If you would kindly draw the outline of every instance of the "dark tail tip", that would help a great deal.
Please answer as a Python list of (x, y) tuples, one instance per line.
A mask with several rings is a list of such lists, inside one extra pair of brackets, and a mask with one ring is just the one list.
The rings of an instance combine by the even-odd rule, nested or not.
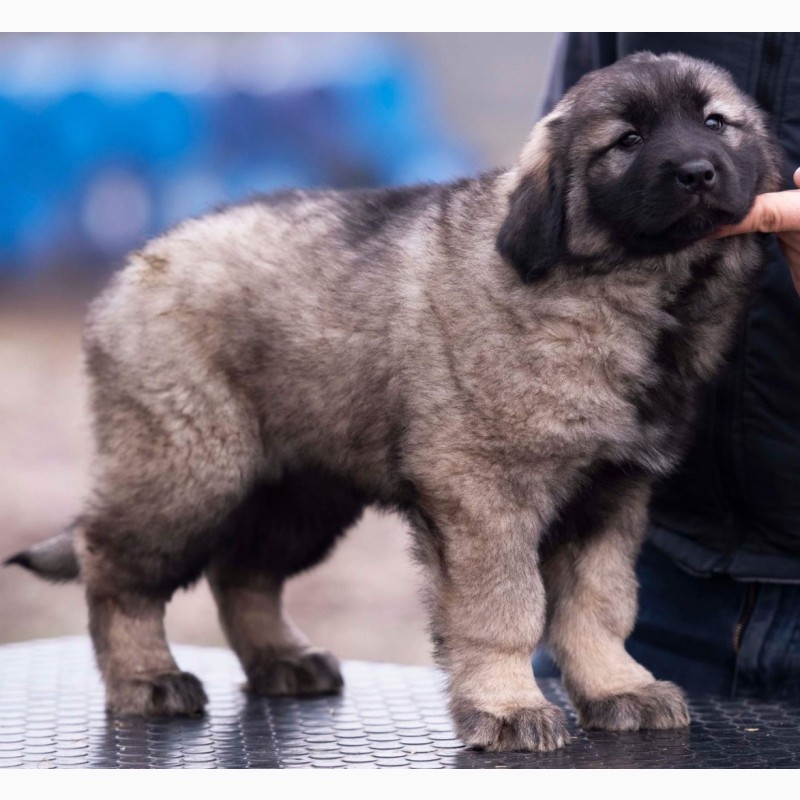
[(17, 565), (30, 570), (33, 566), (30, 557), (27, 552), (20, 552), (6, 559), (3, 563), (4, 566), (8, 566)]

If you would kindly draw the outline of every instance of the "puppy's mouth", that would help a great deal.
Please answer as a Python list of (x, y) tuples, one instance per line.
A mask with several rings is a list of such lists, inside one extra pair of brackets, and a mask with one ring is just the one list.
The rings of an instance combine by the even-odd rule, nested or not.
[(647, 231), (646, 236), (654, 240), (660, 240), (672, 244), (688, 244), (707, 237), (723, 226), (735, 224), (741, 220), (746, 212), (731, 209), (701, 195), (694, 195), (686, 198), (680, 210), (676, 210), (675, 216), (657, 231)]

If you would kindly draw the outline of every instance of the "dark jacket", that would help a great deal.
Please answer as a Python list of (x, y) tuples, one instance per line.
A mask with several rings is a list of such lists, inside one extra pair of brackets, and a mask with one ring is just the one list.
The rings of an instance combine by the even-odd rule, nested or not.
[[(800, 301), (775, 241), (771, 241), (768, 266), (741, 326), (727, 368), (707, 397), (693, 446), (676, 474), (659, 487), (651, 507), (651, 541), (687, 570), (699, 574), (725, 573), (737, 579), (800, 583)], [(787, 188), (795, 188), (790, 178), (800, 163), (800, 33), (654, 34), (566, 34), (559, 43), (545, 104), (546, 111), (586, 72), (643, 49), (658, 53), (677, 51), (713, 62), (729, 70), (738, 85), (768, 111), (784, 151)]]

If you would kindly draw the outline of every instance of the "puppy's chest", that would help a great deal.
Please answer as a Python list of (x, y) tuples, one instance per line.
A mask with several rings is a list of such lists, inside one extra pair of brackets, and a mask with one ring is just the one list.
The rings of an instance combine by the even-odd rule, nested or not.
[(676, 316), (673, 310), (654, 300), (648, 305), (640, 304), (635, 314), (612, 304), (583, 304), (572, 313), (544, 315), (514, 339), (509, 335), (497, 337), (472, 353), (462, 384), (476, 424), (492, 431), (491, 436), (525, 448), (628, 461), (657, 462), (671, 459), (673, 429), (680, 425), (695, 383), (690, 377), (693, 351), (685, 337), (692, 335)]

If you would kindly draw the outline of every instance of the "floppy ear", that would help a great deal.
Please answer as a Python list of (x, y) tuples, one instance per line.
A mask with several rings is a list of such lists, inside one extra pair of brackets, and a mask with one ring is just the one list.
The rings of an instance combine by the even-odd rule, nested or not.
[(564, 224), (566, 189), (565, 168), (552, 143), (552, 133), (559, 120), (545, 120), (539, 123), (523, 153), (520, 163), (520, 178), (509, 199), (509, 211), (496, 238), (496, 247), (500, 254), (515, 267), (526, 284), (544, 275), (557, 263), (560, 254)]

